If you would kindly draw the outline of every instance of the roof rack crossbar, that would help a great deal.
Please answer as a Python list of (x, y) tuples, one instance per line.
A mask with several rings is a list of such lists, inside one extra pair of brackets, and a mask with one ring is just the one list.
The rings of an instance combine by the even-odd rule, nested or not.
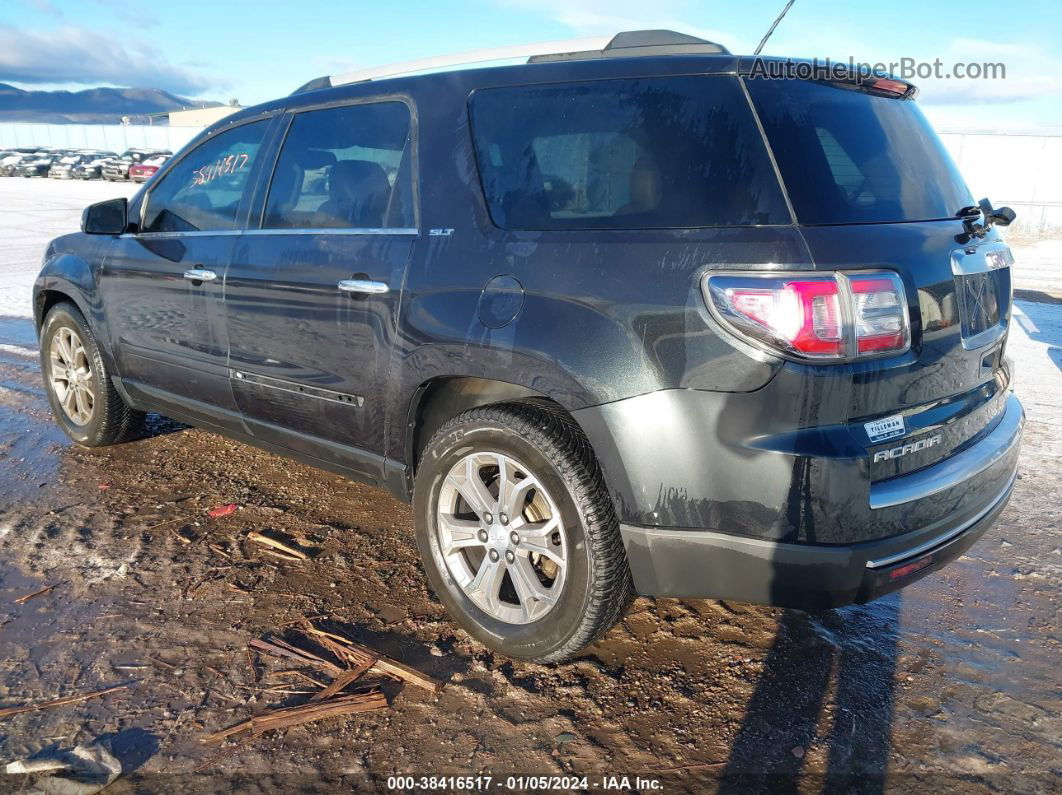
[(461, 66), (524, 58), (528, 58), (528, 63), (545, 61), (586, 59), (638, 55), (693, 54), (729, 54), (727, 49), (721, 45), (684, 34), (663, 30), (622, 32), (613, 36), (598, 36), (483, 49), (454, 54), (411, 60), (351, 71), (311, 81), (298, 89), (296, 93), (329, 86), (337, 86), (434, 70), (444, 70)]

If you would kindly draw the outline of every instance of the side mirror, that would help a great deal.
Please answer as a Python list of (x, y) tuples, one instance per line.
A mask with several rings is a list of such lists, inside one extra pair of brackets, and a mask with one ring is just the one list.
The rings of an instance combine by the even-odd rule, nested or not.
[(83, 211), (81, 226), (82, 231), (88, 234), (95, 234), (118, 235), (124, 233), (127, 228), (128, 202), (127, 198), (119, 198), (96, 203), (89, 206)]

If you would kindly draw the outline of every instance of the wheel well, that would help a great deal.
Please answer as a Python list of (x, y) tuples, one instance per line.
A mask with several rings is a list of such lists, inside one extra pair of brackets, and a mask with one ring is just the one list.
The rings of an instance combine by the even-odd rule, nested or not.
[(37, 305), (35, 308), (35, 318), (38, 329), (43, 325), (44, 319), (52, 307), (61, 302), (68, 302), (76, 306), (76, 302), (68, 295), (62, 292), (54, 290), (44, 290), (37, 296)]
[(407, 443), (408, 460), (415, 470), (425, 447), (436, 431), (451, 418), (471, 409), (492, 404), (530, 398), (552, 401), (548, 396), (526, 387), (502, 381), (473, 377), (450, 377), (434, 379), (422, 386), (410, 418), (410, 431)]

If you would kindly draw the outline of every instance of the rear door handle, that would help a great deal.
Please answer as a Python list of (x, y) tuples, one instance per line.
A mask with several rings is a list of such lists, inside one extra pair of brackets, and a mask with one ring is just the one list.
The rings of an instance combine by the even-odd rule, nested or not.
[(389, 292), (389, 285), (383, 282), (363, 279), (351, 279), (338, 282), (337, 286), (340, 291), (352, 294), (375, 295), (381, 295)]
[(211, 270), (197, 268), (195, 269), (190, 269), (185, 271), (183, 275), (186, 280), (205, 282), (210, 282), (217, 279), (217, 274)]

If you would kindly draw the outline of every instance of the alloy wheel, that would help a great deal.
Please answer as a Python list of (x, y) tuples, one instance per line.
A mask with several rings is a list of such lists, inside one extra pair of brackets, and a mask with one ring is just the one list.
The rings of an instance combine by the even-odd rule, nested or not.
[(60, 328), (52, 338), (49, 351), (50, 361), (50, 385), (64, 413), (70, 421), (81, 427), (92, 420), (96, 398), (92, 367), (82, 340), (75, 330), (65, 326)]
[(464, 457), (453, 466), (441, 486), (436, 518), (438, 548), (453, 579), (470, 600), (495, 619), (512, 624), (525, 624), (541, 619), (557, 604), (564, 588), (568, 557), (568, 543), (562, 517), (554, 499), (527, 466), (508, 455), (492, 452), (475, 452)]

